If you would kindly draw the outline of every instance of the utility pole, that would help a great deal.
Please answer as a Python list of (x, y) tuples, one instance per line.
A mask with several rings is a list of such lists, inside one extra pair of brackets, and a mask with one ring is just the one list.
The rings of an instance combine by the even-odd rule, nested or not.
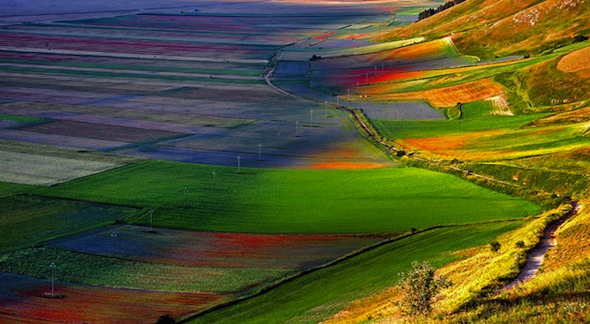
[(153, 215), (154, 211), (153, 209), (149, 209), (149, 213), (150, 227), (150, 231), (153, 231)]
[(53, 298), (55, 295), (54, 275), (55, 270), (57, 266), (56, 265), (54, 262), (51, 262), (49, 266), (51, 270), (51, 297)]
[(189, 188), (184, 187), (182, 190), (183, 193), (183, 197), (184, 205), (187, 206), (187, 195), (189, 190), (187, 189)]
[(112, 254), (114, 257), (115, 253), (115, 245), (117, 234), (114, 230), (110, 235), (112, 239)]

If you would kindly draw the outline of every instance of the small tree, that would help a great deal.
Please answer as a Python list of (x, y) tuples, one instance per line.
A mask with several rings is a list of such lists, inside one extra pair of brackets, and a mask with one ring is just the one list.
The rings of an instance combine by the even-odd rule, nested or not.
[(493, 252), (498, 252), (500, 250), (501, 246), (501, 244), (500, 243), (496, 241), (493, 241), (489, 243), (490, 247), (490, 250)]
[(167, 314), (160, 316), (156, 322), (156, 324), (172, 324), (176, 323), (176, 321), (171, 315)]
[(408, 307), (408, 310), (411, 315), (427, 315), (431, 313), (434, 299), (441, 289), (449, 287), (452, 283), (445, 277), (435, 276), (436, 269), (427, 261), (421, 262), (413, 261), (411, 270), (407, 274), (401, 273), (402, 279), (401, 283), (406, 295), (403, 303)]

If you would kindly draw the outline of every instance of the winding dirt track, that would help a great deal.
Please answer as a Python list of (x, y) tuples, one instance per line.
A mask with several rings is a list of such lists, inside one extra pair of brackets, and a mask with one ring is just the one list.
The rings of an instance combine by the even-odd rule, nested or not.
[(497, 293), (510, 290), (519, 284), (527, 281), (534, 277), (538, 271), (544, 260), (544, 256), (549, 250), (557, 245), (557, 241), (555, 235), (556, 232), (563, 223), (568, 219), (578, 214), (582, 206), (572, 200), (572, 211), (562, 220), (547, 227), (544, 236), (537, 246), (529, 253), (525, 265), (517, 277)]

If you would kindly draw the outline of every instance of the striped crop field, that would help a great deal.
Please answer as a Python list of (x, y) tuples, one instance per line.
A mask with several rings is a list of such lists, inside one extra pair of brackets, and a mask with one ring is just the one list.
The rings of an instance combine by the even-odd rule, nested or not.
[(75, 284), (64, 282), (58, 279), (55, 286), (55, 293), (65, 297), (61, 299), (52, 299), (44, 297), (51, 292), (51, 285), (50, 280), (9, 273), (0, 273), (0, 279), (3, 283), (3, 288), (0, 292), (0, 321), (11, 322), (16, 320), (27, 323), (66, 322), (72, 323), (85, 322), (106, 323), (111, 322), (153, 322), (161, 315), (169, 314), (175, 317), (186, 315), (199, 311), (216, 304), (228, 300), (231, 296), (219, 294), (197, 292), (193, 293), (119, 289)]
[(302, 235), (287, 235), (251, 234), (208, 232), (196, 232), (158, 228), (151, 231), (149, 227), (127, 225), (123, 226), (111, 226), (82, 233), (46, 243), (49, 247), (82, 253), (109, 256), (113, 254), (111, 232), (117, 232), (117, 238), (115, 255), (120, 258), (145, 262), (200, 267), (238, 268), (251, 268), (258, 267), (301, 270), (322, 265), (363, 247), (380, 242), (382, 238), (375, 236)]

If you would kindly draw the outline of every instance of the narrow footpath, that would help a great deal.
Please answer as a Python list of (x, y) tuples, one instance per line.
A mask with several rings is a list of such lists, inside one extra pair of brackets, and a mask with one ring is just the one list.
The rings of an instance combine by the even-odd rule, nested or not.
[(511, 282), (503, 288), (498, 291), (497, 293), (510, 290), (519, 284), (527, 281), (534, 277), (543, 263), (545, 255), (549, 250), (557, 245), (557, 240), (555, 234), (558, 229), (565, 221), (578, 214), (582, 207), (576, 202), (572, 200), (572, 209), (568, 215), (562, 220), (551, 225), (547, 228), (541, 241), (528, 255), (525, 265), (517, 277)]

